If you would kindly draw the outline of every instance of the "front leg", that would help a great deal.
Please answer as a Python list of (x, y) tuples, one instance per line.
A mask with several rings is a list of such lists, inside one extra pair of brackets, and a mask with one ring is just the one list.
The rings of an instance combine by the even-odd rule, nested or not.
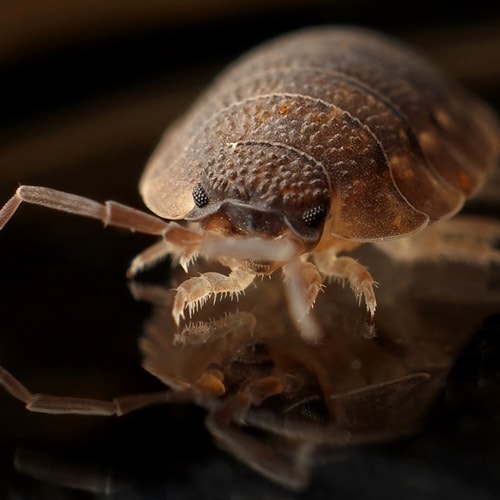
[(187, 307), (190, 316), (205, 304), (208, 299), (213, 296), (215, 301), (218, 295), (230, 295), (231, 298), (236, 297), (241, 293), (252, 283), (255, 278), (255, 274), (241, 268), (234, 268), (228, 276), (214, 272), (210, 272), (204, 273), (197, 277), (191, 278), (183, 282), (177, 289), (177, 293), (174, 302), (172, 313), (177, 326), (184, 315), (184, 311)]
[(128, 271), (128, 276), (132, 277), (139, 271), (153, 264), (168, 254), (174, 255), (185, 269), (190, 262), (198, 254), (202, 238), (201, 233), (192, 230), (173, 222), (168, 222), (158, 217), (113, 201), (102, 203), (80, 196), (40, 186), (31, 186), (21, 185), (13, 196), (0, 210), (0, 230), (6, 225), (23, 202), (102, 221), (106, 225), (124, 228), (132, 231), (161, 236), (162, 240), (137, 256), (133, 261)]
[(374, 289), (376, 283), (366, 268), (356, 260), (351, 257), (345, 256), (338, 257), (335, 247), (330, 248), (313, 254), (313, 259), (321, 273), (329, 277), (341, 280), (347, 280), (359, 303), (363, 299), (365, 300), (366, 308), (370, 315), (371, 319), (373, 319), (377, 304)]
[(186, 273), (190, 265), (195, 261), (199, 254), (199, 234), (188, 229), (179, 226), (185, 235), (192, 235), (191, 241), (185, 242), (173, 235), (164, 234), (164, 238), (147, 248), (136, 256), (131, 263), (127, 271), (127, 277), (133, 279), (139, 271), (143, 271), (154, 266), (159, 262), (168, 256), (171, 256), (173, 266), (179, 264)]
[(16, 191), (14, 195), (0, 210), (0, 230), (4, 227), (23, 202), (41, 206), (55, 210), (70, 213), (76, 215), (100, 220), (106, 225), (111, 225), (149, 234), (162, 235), (170, 224), (157, 217), (112, 201), (108, 201), (103, 204), (84, 197), (40, 186), (30, 186), (22, 185)]

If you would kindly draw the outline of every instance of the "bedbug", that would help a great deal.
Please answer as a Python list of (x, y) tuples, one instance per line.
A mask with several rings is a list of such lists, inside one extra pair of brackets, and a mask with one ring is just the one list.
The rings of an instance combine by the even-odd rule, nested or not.
[(499, 129), (496, 119), (485, 105), (449, 80), (413, 50), (381, 34), (362, 29), (334, 27), (317, 27), (282, 36), (256, 48), (228, 68), (177, 123), (169, 128), (152, 157), (140, 181), (140, 192), (152, 215), (112, 202), (100, 204), (88, 199), (42, 187), (21, 186), (0, 212), (0, 227), (6, 223), (23, 201), (98, 219), (108, 224), (161, 236), (161, 240), (135, 258), (129, 270), (130, 277), (169, 253), (185, 268), (200, 253), (229, 267), (229, 275), (211, 272), (188, 279), (178, 287), (172, 313), (178, 325), (186, 310), (192, 313), (210, 297), (243, 292), (258, 275), (267, 275), (282, 267), (287, 284), (290, 308), (303, 337), (312, 342), (319, 341), (319, 332), (307, 314), (321, 289), (324, 276), (348, 281), (359, 300), (363, 299), (372, 319), (376, 308), (375, 283), (367, 268), (349, 256), (338, 256), (362, 244), (412, 237), (431, 224), (444, 221), (458, 212), (466, 199), (476, 193), (497, 161)]

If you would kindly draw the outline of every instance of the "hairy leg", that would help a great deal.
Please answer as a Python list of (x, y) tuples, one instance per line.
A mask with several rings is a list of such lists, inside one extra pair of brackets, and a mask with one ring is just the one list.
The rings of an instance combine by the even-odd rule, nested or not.
[(313, 254), (314, 261), (320, 272), (328, 277), (348, 282), (359, 303), (364, 299), (368, 313), (373, 320), (377, 304), (374, 289), (376, 284), (371, 275), (365, 267), (352, 257), (344, 256), (338, 257), (334, 247)]
[(213, 297), (215, 301), (218, 295), (224, 296), (228, 295), (232, 298), (236, 298), (255, 280), (255, 274), (242, 268), (236, 268), (227, 276), (220, 273), (212, 272), (204, 273), (199, 276), (184, 281), (177, 289), (177, 293), (174, 302), (172, 313), (177, 326), (180, 322), (180, 318), (184, 318), (184, 311), (187, 307), (190, 316), (205, 304), (209, 298)]

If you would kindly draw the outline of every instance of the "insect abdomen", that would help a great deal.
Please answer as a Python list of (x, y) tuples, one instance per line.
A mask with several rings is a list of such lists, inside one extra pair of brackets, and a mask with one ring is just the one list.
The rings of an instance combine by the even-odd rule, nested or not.
[[(336, 206), (338, 223), (332, 230), (343, 237), (368, 240), (406, 234), (429, 222), (453, 215), (462, 205), (465, 197), (474, 194), (497, 159), (498, 129), (495, 120), (483, 106), (444, 78), (418, 55), (386, 38), (364, 30), (314, 28), (279, 38), (253, 50), (230, 67), (201, 98), (181, 125), (165, 140), (164, 158), (178, 169), (170, 175), (184, 177), (186, 184), (193, 184), (198, 170), (203, 168), (203, 156), (211, 140), (276, 142), (287, 141), (288, 146), (302, 150), (322, 164), (331, 182), (332, 195), (340, 199)], [(356, 156), (361, 146), (374, 155), (370, 162)], [(363, 219), (363, 226), (351, 231), (340, 226), (354, 223), (354, 219)], [(367, 185), (355, 196), (347, 196), (362, 181)], [(183, 168), (185, 155), (190, 156), (191, 167)], [(336, 143), (337, 147), (328, 152), (327, 143)], [(376, 205), (384, 211), (374, 216)], [(199, 162), (193, 167), (194, 155), (198, 155)], [(330, 123), (313, 122), (325, 119)], [(149, 168), (145, 178), (152, 174)], [(377, 215), (382, 221), (373, 220)]]
[[(356, 29), (317, 28), (302, 31), (282, 38), (256, 49), (226, 73), (214, 90), (214, 99), (221, 108), (239, 100), (265, 93), (294, 93), (316, 97), (338, 106), (370, 128), (380, 141), (389, 159), (396, 158), (393, 168), (398, 186), (414, 206), (430, 216), (431, 220), (440, 218), (459, 209), (463, 200), (462, 194), (471, 195), (480, 185), (486, 172), (496, 164), (498, 152), (498, 126), (494, 119), (482, 105), (441, 74), (417, 54), (392, 40), (369, 31)], [(398, 164), (404, 157), (406, 165), (398, 175)], [(404, 183), (412, 174), (416, 180), (405, 188)], [(411, 195), (416, 192), (422, 193), (420, 197)]]

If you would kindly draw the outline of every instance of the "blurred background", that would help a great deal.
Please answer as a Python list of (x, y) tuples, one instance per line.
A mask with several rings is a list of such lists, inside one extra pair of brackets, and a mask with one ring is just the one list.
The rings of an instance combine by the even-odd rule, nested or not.
[[(0, 72), (1, 76), (0, 151), (0, 202), (9, 198), (19, 183), (46, 185), (99, 200), (110, 199), (143, 208), (136, 186), (143, 167), (164, 130), (227, 63), (254, 45), (289, 30), (317, 24), (349, 24), (370, 27), (395, 35), (419, 48), (446, 71), (500, 111), (500, 4), (488, 2), (346, 0), (213, 0), (206, 2), (195, 0), (28, 0), (0, 3)], [(110, 399), (124, 393), (158, 390), (162, 385), (141, 369), (137, 342), (150, 307), (133, 299), (126, 286), (125, 271), (132, 257), (153, 241), (149, 237), (103, 228), (98, 223), (24, 205), (0, 235), (0, 362), (35, 391)], [(25, 448), (91, 467), (136, 480), (138, 486), (126, 498), (283, 498), (296, 498), (262, 480), (215, 448), (203, 426), (203, 411), (193, 407), (154, 408), (120, 419), (34, 415), (0, 390), (0, 497), (5, 498), (98, 498), (97, 494), (76, 492), (18, 474), (12, 466), (16, 449)], [(418, 438), (380, 449), (351, 450), (338, 469), (321, 468), (307, 498), (366, 498), (383, 497), (423, 498), (498, 498), (500, 492), (497, 362), (500, 319), (494, 315), (487, 318), (461, 360), (450, 386), (458, 397)], [(481, 397), (466, 390), (480, 375), (484, 376)], [(499, 217), (498, 207), (481, 209)], [(156, 453), (164, 454), (164, 461), (151, 458)]]

